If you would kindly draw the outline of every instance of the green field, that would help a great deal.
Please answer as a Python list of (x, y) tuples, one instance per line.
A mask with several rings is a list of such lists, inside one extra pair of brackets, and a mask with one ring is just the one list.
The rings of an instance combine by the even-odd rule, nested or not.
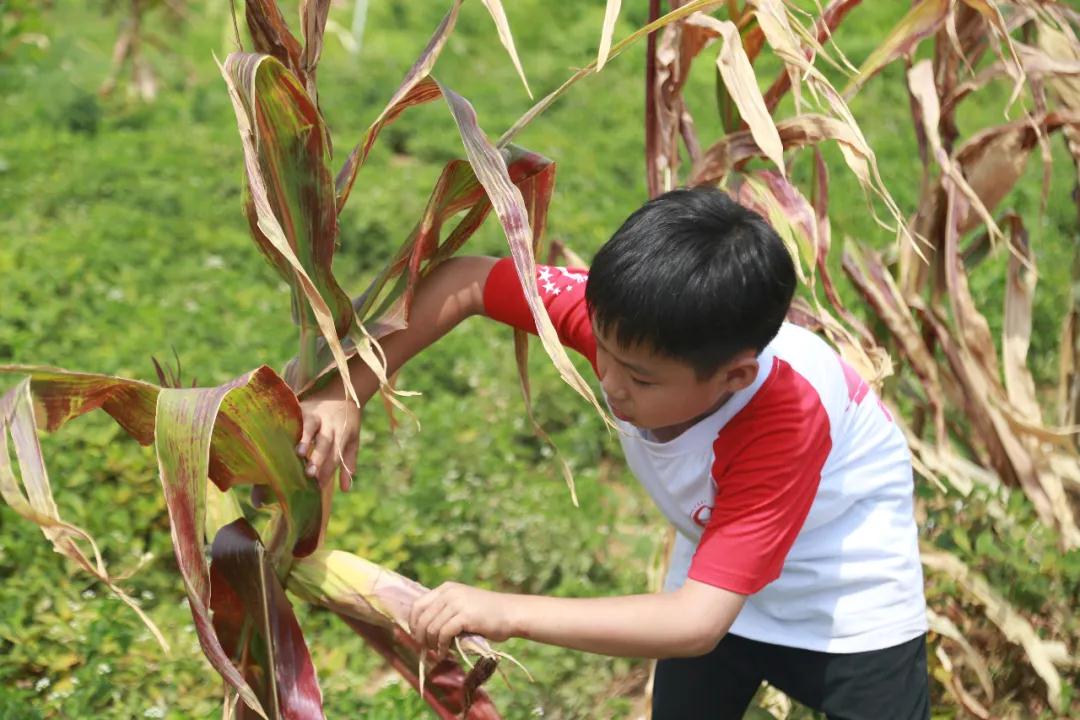
[[(98, 96), (121, 18), (102, 11), (105, 3), (57, 0), (29, 28), (48, 43), (0, 48), (0, 363), (37, 363), (153, 380), (150, 356), (181, 359), (186, 378), (216, 385), (263, 363), (279, 368), (296, 352), (287, 288), (254, 248), (241, 210), (242, 152), (231, 105), (214, 61), (233, 49), (226, 3), (193, 1), (179, 26), (151, 13), (149, 23), (161, 46), (146, 49), (161, 85), (158, 99), (149, 105), (129, 96), (125, 82), (107, 100)], [(336, 498), (328, 545), (360, 554), (431, 586), (449, 579), (523, 592), (583, 597), (645, 591), (658, 564), (665, 525), (621, 462), (617, 440), (534, 347), (531, 360), (536, 415), (574, 468), (581, 508), (574, 508), (550, 449), (531, 433), (518, 388), (510, 329), (473, 319), (404, 369), (399, 385), (423, 394), (408, 401), (421, 429), (404, 418), (394, 434), (381, 407), (370, 406), (365, 417), (356, 485)], [(53, 552), (37, 528), (0, 506), (0, 718), (185, 718), (218, 716), (222, 684), (200, 654), (171, 550), (168, 522), (152, 451), (135, 445), (108, 417), (93, 415), (43, 441), (61, 513), (96, 536), (114, 572), (140, 568), (125, 585), (163, 630), (174, 651), (166, 657), (131, 612)], [(644, 44), (637, 45), (567, 94), (517, 140), (559, 164), (548, 232), (587, 258), (645, 198), (642, 119)], [(344, 218), (335, 271), (345, 288), (358, 293), (411, 229), (444, 162), (464, 154), (445, 104), (414, 109), (385, 132), (357, 182)], [(397, 2), (372, 2), (359, 55), (346, 48), (352, 3), (335, 6), (320, 71), (320, 104), (332, 130), (337, 164), (374, 119), (442, 16), (444, 3)], [(645, 683), (647, 664), (510, 641), (504, 647), (530, 669), (534, 683), (512, 667), (488, 685), (506, 718), (627, 718)], [(1039, 215), (1039, 161), (1005, 202), (1026, 216), (1040, 272), (1030, 362), (1040, 384), (1056, 382), (1058, 335), (1068, 296), (1077, 212), (1069, 197), (1076, 176), (1056, 138), (1050, 203)], [(429, 717), (426, 708), (351, 631), (328, 613), (298, 607), (331, 717)], [(497, 136), (531, 105), (481, 3), (468, 1), (435, 75), (472, 101), (489, 136)], [(505, 4), (529, 81), (538, 98), (594, 57), (604, 3), (519, 0)], [(900, 66), (893, 66), (852, 104), (903, 211), (913, 212), (921, 173)], [(1017, 575), (1010, 600), (1033, 611), (1080, 576), (1076, 553), (1027, 566), (1004, 533), (985, 541), (1003, 557), (1000, 573)], [(842, 172), (838, 154), (831, 155), (833, 234), (886, 246), (893, 237), (874, 223), (856, 183)], [(836, 41), (858, 65), (907, 4), (869, 2), (854, 12)], [(998, 252), (972, 276), (973, 293), (987, 306), (991, 329), (999, 335), (1004, 254)], [(708, 52), (688, 94), (703, 139), (719, 137)], [(992, 90), (964, 110), (961, 131), (1000, 121), (1007, 92)], [(506, 240), (491, 220), (465, 251), (503, 255)], [(616, 34), (621, 37), (644, 22), (644, 3), (627, 3)], [(1020, 530), (1025, 540), (1053, 550), (1053, 538)], [(1015, 517), (1031, 521), (1026, 501), (1014, 495)], [(969, 562), (993, 551), (967, 541)], [(760, 80), (769, 83), (778, 65), (761, 64)]]

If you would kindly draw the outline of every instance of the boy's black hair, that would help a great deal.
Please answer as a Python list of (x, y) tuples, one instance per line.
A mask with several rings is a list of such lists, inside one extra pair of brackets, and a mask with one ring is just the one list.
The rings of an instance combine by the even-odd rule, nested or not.
[(690, 364), (701, 378), (709, 376), (738, 353), (750, 348), (759, 353), (776, 335), (787, 313), (797, 283), (793, 259), (777, 233), (760, 215), (736, 203), (728, 195), (711, 187), (672, 190), (651, 200), (633, 213), (598, 252), (590, 269), (586, 290), (587, 305), (597, 327), (623, 347), (639, 345)]

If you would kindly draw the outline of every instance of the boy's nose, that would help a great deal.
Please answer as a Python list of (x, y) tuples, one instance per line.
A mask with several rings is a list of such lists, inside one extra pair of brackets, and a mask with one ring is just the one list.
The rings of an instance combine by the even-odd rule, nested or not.
[(601, 386), (604, 392), (609, 399), (617, 403), (624, 401), (626, 397), (624, 390), (618, 385), (615, 379), (615, 374), (608, 372), (601, 377)]

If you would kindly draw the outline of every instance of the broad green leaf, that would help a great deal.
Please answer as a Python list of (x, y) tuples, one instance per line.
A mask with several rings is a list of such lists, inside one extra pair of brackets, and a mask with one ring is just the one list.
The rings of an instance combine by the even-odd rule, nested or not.
[(210, 450), (209, 476), (222, 491), (240, 485), (267, 485), (277, 503), (283, 522), (281, 537), (267, 538), (266, 543), (275, 557), (285, 554), (304, 556), (315, 550), (321, 543), (329, 516), (332, 485), (321, 489), (303, 473), (303, 464), (293, 451), (300, 438), (302, 418), (298, 401), (286, 383), (269, 368), (264, 366), (247, 375), (245, 381), (222, 398), (214, 427)]
[[(240, 518), (220, 530), (214, 539), (211, 551), (210, 585), (214, 627), (226, 653), (238, 664), (265, 707), (269, 709), (273, 717), (285, 720), (323, 720), (322, 697), (316, 673), (302, 631), (258, 534), (245, 519)], [(239, 720), (251, 715), (241, 708), (238, 716)]]
[(244, 376), (226, 384), (212, 389), (162, 389), (158, 395), (155, 442), (161, 480), (170, 518), (170, 527), (178, 568), (183, 579), (198, 638), (204, 654), (229, 685), (235, 689), (246, 704), (265, 718), (269, 717), (252, 688), (230, 660), (213, 628), (210, 611), (210, 581), (204, 549), (206, 479), (208, 475), (211, 438), (220, 404), (229, 391), (244, 384), (250, 376)]
[[(297, 321), (306, 329), (316, 324), (331, 349), (348, 397), (359, 405), (350, 379), (347, 360), (338, 338), (345, 336), (353, 322), (352, 304), (333, 278), (331, 265), (337, 230), (337, 216), (332, 183), (327, 165), (327, 136), (319, 113), (295, 77), (278, 61), (267, 56), (232, 53), (221, 69), (232, 100), (244, 150), (246, 176), (250, 192), (249, 217), (259, 246), (292, 286)], [(313, 367), (303, 367), (304, 374), (313, 373)]]

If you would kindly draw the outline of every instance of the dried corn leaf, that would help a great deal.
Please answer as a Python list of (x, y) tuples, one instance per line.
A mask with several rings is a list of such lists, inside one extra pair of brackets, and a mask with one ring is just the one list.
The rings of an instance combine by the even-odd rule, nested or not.
[(965, 660), (978, 679), (980, 685), (989, 702), (993, 702), (995, 694), (989, 669), (986, 660), (971, 644), (956, 625), (948, 617), (938, 614), (928, 607), (927, 616), (930, 630), (949, 639), (957, 644), (963, 652)]
[(950, 0), (918, 0), (878, 46), (877, 45), (843, 91), (843, 95), (849, 98), (857, 92), (873, 77), (888, 64), (902, 56), (909, 56), (921, 40), (934, 33), (940, 28), (953, 4)]
[(600, 72), (603, 68), (607, 60), (610, 51), (612, 39), (616, 22), (621, 9), (621, 0), (607, 0), (601, 36), (596, 64), (596, 72)]
[(960, 559), (949, 553), (923, 545), (921, 551), (923, 565), (931, 571), (942, 573), (961, 587), (974, 599), (984, 606), (987, 618), (996, 626), (1009, 641), (1020, 646), (1024, 649), (1033, 668), (1047, 685), (1047, 702), (1055, 712), (1062, 712), (1062, 682), (1061, 677), (1054, 665), (1053, 658), (1056, 652), (1051, 643), (1043, 641), (1029, 622), (989, 585), (986, 579), (963, 563)]
[(730, 21), (715, 21), (717, 32), (723, 41), (717, 60), (717, 68), (732, 99), (756, 143), (773, 163), (782, 176), (785, 172), (783, 153), (783, 145), (757, 84), (753, 68), (743, 48), (741, 36), (736, 26)]
[(519, 59), (506, 15), (501, 0), (482, 0), (496, 26), (500, 40), (509, 55), (530, 99), (533, 97)]
[[(31, 379), (23, 379), (0, 398), (0, 496), (18, 515), (38, 525), (55, 550), (76, 563), (83, 570), (97, 579), (134, 611), (166, 653), (170, 652), (170, 646), (158, 628), (133, 599), (117, 585), (116, 578), (109, 575), (95, 540), (85, 530), (63, 520), (54, 499), (38, 437), (37, 413), (31, 390)], [(14, 445), (20, 476), (18, 480), (11, 465), (8, 442), (9, 433)], [(93, 561), (84, 553), (78, 542), (84, 542), (89, 546)], [(46, 420), (59, 424), (54, 413), (46, 413)]]

